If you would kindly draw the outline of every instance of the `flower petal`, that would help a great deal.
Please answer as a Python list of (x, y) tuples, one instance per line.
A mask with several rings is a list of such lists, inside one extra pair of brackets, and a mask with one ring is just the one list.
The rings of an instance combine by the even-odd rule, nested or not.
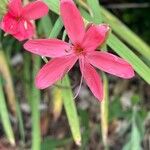
[(102, 25), (91, 25), (87, 31), (86, 33), (83, 41), (82, 46), (86, 51), (90, 51), (94, 50), (98, 47), (105, 42), (109, 29), (110, 30), (109, 26), (105, 24), (100, 24)]
[(17, 32), (18, 22), (19, 21), (15, 21), (17, 20), (9, 13), (7, 13), (3, 18), (0, 24), (0, 28), (6, 32), (7, 33), (11, 34), (15, 34)]
[(127, 78), (125, 79), (132, 78), (134, 75), (134, 71), (132, 67), (129, 63), (122, 59), (112, 54), (105, 52), (99, 52), (95, 51), (90, 53), (89, 52), (88, 58), (89, 62), (96, 67), (108, 73), (118, 76), (122, 78)]
[(64, 24), (69, 37), (70, 37), (71, 40), (73, 44), (77, 44), (81, 43), (84, 37), (85, 33), (84, 23), (79, 11), (72, 0), (61, 0), (60, 13)]
[(23, 13), (22, 14), (26, 19), (33, 20), (38, 19), (46, 15), (47, 14), (49, 9), (48, 8), (48, 7), (44, 2), (40, 1), (34, 1), (36, 2), (32, 2), (27, 5), (23, 8)]
[(22, 7), (21, 0), (10, 0), (9, 4), (8, 5), (9, 12), (12, 16), (17, 17), (19, 17), (20, 16), (22, 11)]
[(24, 20), (20, 20), (22, 21), (19, 21), (17, 28), (17, 33), (13, 34), (14, 37), (20, 41), (24, 41), (23, 40), (31, 38), (34, 34), (34, 30), (35, 30), (34, 26), (28, 21)]
[(66, 56), (68, 57), (55, 58), (50, 61), (45, 65), (44, 66), (39, 72), (36, 77), (35, 81), (36, 87), (40, 89), (44, 89), (50, 86), (63, 77), (65, 73), (67, 73), (73, 66), (77, 60), (77, 57), (73, 56)]
[(24, 45), (24, 47), (26, 50), (35, 54), (44, 56), (49, 57), (59, 57), (67, 55), (69, 55), (71, 52), (70, 44), (67, 43), (63, 41), (56, 39), (38, 39), (36, 40), (31, 40), (27, 41)]
[(103, 99), (103, 88), (102, 81), (100, 76), (92, 66), (88, 63), (81, 60), (79, 61), (80, 63), (80, 69), (87, 84), (90, 89), (96, 98), (100, 101)]

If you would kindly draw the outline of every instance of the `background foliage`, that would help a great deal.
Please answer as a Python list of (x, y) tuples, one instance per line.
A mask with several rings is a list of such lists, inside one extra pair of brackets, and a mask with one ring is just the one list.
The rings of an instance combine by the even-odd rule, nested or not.
[[(62, 148), (63, 149), (115, 149), (132, 150), (149, 149), (149, 127), (150, 123), (149, 112), (150, 86), (149, 88), (150, 78), (150, 47), (146, 43), (150, 42), (149, 38), (150, 34), (149, 30), (150, 24), (149, 8), (150, 4), (139, 0), (134, 8), (128, 8), (132, 1), (127, 5), (123, 4), (129, 1), (115, 0), (117, 1), (108, 1), (88, 0), (75, 0), (84, 18), (86, 24), (92, 22), (96, 24), (104, 22), (110, 24), (112, 31), (107, 42), (107, 48), (110, 52), (115, 53), (122, 57), (132, 64), (136, 72), (136, 77), (131, 80), (124, 80), (104, 74), (102, 75), (105, 89), (105, 96), (102, 103), (97, 102), (84, 84), (78, 97), (76, 100), (73, 99), (74, 93), (78, 90), (80, 74), (76, 65), (69, 75), (65, 76), (62, 82), (58, 82), (57, 85), (43, 91), (37, 90), (34, 85), (34, 78), (41, 65), (45, 63), (40, 57), (31, 55), (23, 50), (22, 44), (10, 36), (5, 37), (3, 32), (0, 30), (0, 148), (17, 149), (22, 149), (45, 150)], [(57, 37), (63, 40), (66, 35), (59, 14), (59, 0), (44, 0), (48, 5), (50, 9), (49, 15), (36, 22), (38, 32), (37, 33), (40, 38), (53, 38)]]

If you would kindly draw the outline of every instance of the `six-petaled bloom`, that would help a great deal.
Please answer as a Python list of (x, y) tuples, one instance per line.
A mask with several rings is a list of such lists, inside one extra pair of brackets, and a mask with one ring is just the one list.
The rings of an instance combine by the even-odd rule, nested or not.
[(102, 82), (100, 76), (93, 67), (94, 66), (106, 72), (126, 79), (130, 78), (134, 76), (134, 72), (130, 64), (118, 57), (112, 54), (105, 52), (95, 50), (105, 41), (110, 28), (107, 24), (95, 25), (91, 25), (86, 32), (83, 20), (77, 8), (72, 0), (61, 0), (60, 5), (60, 14), (62, 18), (65, 28), (72, 43), (67, 43), (63, 41), (56, 39), (42, 39), (30, 40), (24, 44), (24, 48), (32, 53), (52, 58), (39, 72), (36, 77), (35, 82), (37, 88), (42, 89), (46, 88), (50, 86), (63, 77), (64, 73), (66, 73), (73, 67), (75, 63), (79, 60), (80, 69), (83, 76), (88, 86), (94, 95), (98, 100), (102, 100), (103, 96), (103, 89)]
[(35, 20), (40, 18), (48, 13), (48, 9), (47, 5), (43, 2), (38, 0), (39, 1), (32, 2), (26, 5), (27, 6), (22, 6), (21, 1), (22, 0), (10, 0), (7, 7), (7, 13), (4, 15), (0, 24), (0, 28), (5, 32), (12, 35), (13, 36), (20, 41), (31, 38), (34, 34), (35, 30), (35, 28), (32, 22), (32, 20)]

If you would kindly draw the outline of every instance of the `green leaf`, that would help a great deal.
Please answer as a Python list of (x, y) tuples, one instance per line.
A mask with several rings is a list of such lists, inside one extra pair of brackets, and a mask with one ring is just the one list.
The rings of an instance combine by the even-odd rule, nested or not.
[(80, 150), (84, 150), (88, 148), (88, 144), (90, 139), (90, 128), (89, 123), (90, 125), (89, 112), (88, 114), (87, 110), (85, 110), (79, 109), (79, 114), (81, 122), (82, 128), (82, 144), (80, 148)]
[(55, 23), (49, 36), (49, 38), (56, 38), (59, 34), (63, 27), (63, 25), (60, 17), (59, 16)]
[(141, 139), (142, 141), (141, 135), (136, 123), (136, 119), (137, 111), (135, 110), (133, 110), (132, 122), (132, 126), (130, 138), (128, 142), (127, 142), (123, 148), (123, 150), (141, 150)]
[(2, 124), (6, 135), (9, 141), (12, 145), (15, 145), (15, 140), (12, 127), (9, 119), (9, 115), (7, 107), (6, 102), (3, 91), (2, 86), (2, 78), (0, 75), (0, 115)]
[(149, 79), (150, 72), (150, 68), (145, 64), (144, 63), (139, 57), (135, 54), (124, 44), (114, 35), (112, 34), (110, 34), (108, 40), (108, 42), (107, 42), (110, 47), (119, 55), (130, 63), (138, 74), (148, 83), (150, 84), (150, 77)]
[(38, 27), (38, 33), (40, 33), (42, 35), (43, 32), (45, 36), (48, 37), (50, 33), (52, 28), (53, 28), (53, 26), (51, 18), (47, 15), (48, 16), (43, 17), (39, 22)]
[[(31, 96), (32, 97), (31, 100), (31, 104), (32, 120), (32, 150), (40, 150), (41, 148), (41, 135), (40, 130), (41, 132), (40, 127), (40, 112), (39, 108), (40, 102), (40, 92), (37, 88), (36, 90), (35, 86), (33, 82)], [(37, 56), (33, 56), (33, 70), (32, 74), (33, 80), (31, 81), (34, 81), (34, 78), (37, 72), (37, 70), (39, 70), (41, 62), (41, 58)]]
[(24, 84), (25, 94), (26, 98), (29, 105), (31, 106), (31, 98), (32, 100), (31, 95), (31, 83), (32, 85), (31, 79), (31, 75), (29, 74), (30, 70), (31, 62), (31, 55), (27, 53), (25, 53), (24, 56), (24, 60), (25, 64), (24, 62), (23, 73)]
[(16, 108), (18, 120), (19, 126), (20, 135), (23, 142), (25, 143), (25, 132), (24, 125), (23, 118), (20, 106), (18, 101), (16, 98)]
[(62, 82), (62, 86), (67, 87), (69, 88), (64, 89), (66, 88), (62, 89), (62, 93), (64, 105), (67, 116), (69, 123), (72, 133), (74, 139), (77, 145), (81, 145), (81, 135), (80, 130), (79, 119), (78, 117), (76, 108), (75, 103), (73, 97), (72, 89), (71, 88), (70, 84), (69, 77), (66, 75), (63, 80)]
[(41, 149), (42, 150), (55, 150), (60, 147), (61, 148), (66, 145), (70, 144), (72, 141), (72, 139), (71, 138), (65, 139), (61, 139), (57, 140), (57, 139), (48, 138), (46, 139), (42, 142)]
[(102, 22), (103, 20), (101, 13), (101, 10), (99, 6), (99, 1), (97, 0), (87, 0), (88, 5), (89, 5), (92, 10), (93, 13), (92, 20), (95, 24), (98, 24)]
[(50, 9), (51, 10), (57, 14), (59, 14), (59, 4), (60, 0), (43, 0), (48, 6)]
[(114, 32), (131, 46), (146, 58), (149, 60), (150, 60), (150, 47), (138, 36), (130, 29), (124, 24), (115, 16), (104, 8), (102, 7), (101, 6), (102, 13), (104, 17), (103, 17), (105, 22), (109, 24), (110, 24), (111, 27)]
[(109, 99), (108, 101), (109, 93), (108, 80), (105, 74), (103, 74), (103, 78), (104, 90), (104, 97), (101, 103), (100, 102), (101, 118), (101, 127), (102, 137), (103, 143), (105, 147), (105, 149), (108, 149), (108, 140), (107, 142), (108, 138), (107, 140), (108, 136), (108, 119), (109, 121), (108, 117), (109, 113), (108, 109), (108, 105)]

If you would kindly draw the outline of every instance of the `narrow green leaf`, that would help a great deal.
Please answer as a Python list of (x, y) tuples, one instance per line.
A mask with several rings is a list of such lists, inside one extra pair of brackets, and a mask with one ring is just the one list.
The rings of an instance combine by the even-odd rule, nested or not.
[(9, 67), (7, 60), (6, 54), (5, 54), (3, 50), (0, 50), (0, 72), (4, 79), (7, 84), (4, 85), (4, 88), (7, 99), (8, 105), (9, 108), (14, 115), (16, 115), (16, 104), (15, 97), (16, 99), (14, 88), (12, 79)]
[(54, 38), (58, 36), (63, 27), (63, 25), (60, 17), (59, 16), (55, 23), (49, 36), (49, 38)]
[(24, 60), (25, 64), (24, 62), (23, 73), (24, 85), (25, 91), (25, 95), (28, 103), (31, 107), (31, 75), (29, 74), (30, 70), (31, 62), (31, 56), (27, 53), (25, 53), (24, 56)]
[(57, 121), (61, 114), (63, 106), (62, 94), (62, 90), (58, 87), (54, 87), (52, 90), (52, 112), (54, 120), (55, 121)]
[(97, 0), (87, 0), (88, 5), (89, 5), (92, 10), (93, 13), (92, 20), (94, 23), (98, 24), (103, 21), (102, 15), (101, 14), (101, 10), (99, 6), (99, 1)]
[(60, 0), (45, 0), (43, 1), (47, 4), (50, 9), (51, 10), (57, 14), (59, 14), (59, 4)]
[(123, 150), (141, 150), (141, 143), (142, 137), (138, 128), (136, 121), (137, 110), (136, 109), (138, 108), (134, 107), (132, 118), (132, 125), (130, 138), (126, 144), (124, 145)]
[(43, 141), (41, 146), (41, 150), (55, 150), (60, 148), (60, 150), (63, 146), (68, 145), (72, 142), (72, 139), (70, 138), (62, 139), (58, 139), (46, 138), (48, 139), (44, 139), (44, 141)]
[[(65, 109), (69, 123), (72, 133), (74, 139), (77, 145), (81, 145), (81, 135), (80, 130), (79, 119), (78, 117), (76, 108), (75, 103), (73, 97), (72, 89), (70, 88), (65, 88), (67, 89), (63, 89), (62, 92), (63, 100)], [(63, 86), (66, 87), (71, 87), (70, 84), (69, 77), (66, 75), (63, 80), (62, 83)]]
[(142, 60), (135, 54), (124, 44), (114, 35), (112, 34), (110, 34), (108, 40), (108, 42), (107, 42), (110, 47), (119, 55), (130, 63), (138, 74), (147, 82), (150, 84), (150, 77), (149, 79), (150, 72), (150, 68), (142, 62)]
[(105, 149), (108, 149), (108, 140), (107, 142), (108, 138), (107, 140), (108, 136), (108, 101), (109, 103), (108, 99), (109, 95), (108, 93), (109, 91), (108, 84), (108, 80), (105, 74), (103, 74), (103, 78), (104, 90), (104, 97), (101, 103), (100, 102), (101, 117), (101, 127), (102, 137), (103, 143), (105, 147)]
[(150, 47), (138, 36), (130, 29), (124, 24), (116, 17), (111, 13), (105, 9), (106, 8), (101, 7), (102, 13), (104, 17), (103, 17), (105, 22), (109, 23), (114, 32), (119, 36), (125, 41), (146, 58), (149, 60), (150, 60)]
[(53, 25), (50, 17), (48, 15), (44, 17), (39, 21), (38, 28), (38, 33), (42, 33), (40, 34), (44, 33), (45, 36), (48, 37), (50, 33), (52, 28), (53, 28)]
[[(40, 130), (41, 132), (40, 125), (40, 112), (39, 108), (40, 102), (40, 92), (37, 88), (36, 90), (35, 86), (33, 82), (32, 89), (32, 95), (31, 104), (32, 120), (32, 150), (40, 150), (41, 148), (41, 134)], [(34, 78), (37, 72), (37, 70), (39, 70), (41, 62), (41, 58), (37, 56), (33, 56), (33, 71), (32, 75), (33, 79), (34, 82)]]
[(141, 136), (138, 128), (135, 122), (135, 120), (132, 124), (132, 128), (131, 139), (131, 148), (130, 146), (131, 150), (133, 150), (131, 149), (141, 150)]
[(21, 109), (19, 105), (19, 103), (16, 97), (16, 110), (18, 119), (19, 127), (20, 135), (23, 142), (25, 143), (25, 136), (24, 123), (22, 114)]
[(80, 150), (84, 150), (88, 148), (88, 144), (90, 139), (90, 129), (91, 129), (89, 124), (90, 124), (89, 114), (87, 110), (85, 110), (79, 109), (79, 114), (82, 127), (82, 144), (80, 148)]
[(2, 77), (0, 74), (0, 115), (2, 124), (6, 135), (9, 141), (12, 145), (15, 145), (15, 140), (12, 127), (9, 119), (9, 115), (7, 107), (6, 102), (3, 91), (2, 86)]

